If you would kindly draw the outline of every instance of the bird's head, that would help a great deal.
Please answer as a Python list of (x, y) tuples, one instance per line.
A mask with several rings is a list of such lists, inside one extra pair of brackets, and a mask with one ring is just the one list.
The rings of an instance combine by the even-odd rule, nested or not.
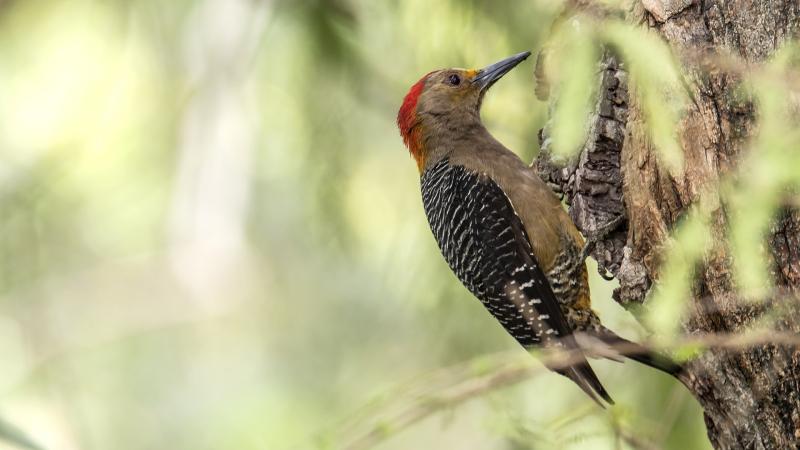
[(522, 52), (481, 69), (446, 69), (430, 72), (413, 85), (405, 97), (397, 116), (399, 130), (405, 144), (416, 161), (421, 173), (424, 169), (429, 147), (435, 138), (455, 134), (465, 134), (473, 127), (480, 126), (480, 107), (484, 94), (496, 81), (529, 56), (531, 52)]

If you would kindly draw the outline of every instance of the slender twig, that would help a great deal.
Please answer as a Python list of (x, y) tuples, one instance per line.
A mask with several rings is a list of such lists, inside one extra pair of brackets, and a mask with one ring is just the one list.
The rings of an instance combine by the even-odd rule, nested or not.
[[(545, 371), (545, 368), (560, 368), (567, 367), (583, 359), (585, 354), (606, 350), (599, 348), (593, 349), (591, 340), (583, 349), (546, 351), (538, 355), (542, 365), (534, 365), (532, 358), (510, 357), (506, 354), (494, 361), (498, 364), (491, 372), (476, 374), (467, 368), (474, 366), (474, 361), (459, 365), (436, 374), (437, 378), (449, 372), (458, 374), (455, 380), (450, 379), (446, 387), (432, 391), (423, 388), (411, 399), (411, 403), (393, 414), (376, 414), (365, 432), (363, 423), (352, 427), (352, 433), (344, 433), (342, 448), (349, 450), (359, 450), (369, 448), (397, 433), (443, 409), (452, 407), (495, 390), (519, 383)], [(742, 334), (707, 334), (690, 336), (676, 341), (676, 347), (689, 345), (708, 348), (734, 350), (767, 344), (773, 344), (800, 347), (800, 335), (786, 332), (763, 332)], [(653, 444), (633, 438), (630, 434), (624, 434), (620, 437), (630, 445), (639, 448), (653, 448)], [(640, 349), (629, 344), (621, 343), (612, 347), (621, 354), (632, 353)]]

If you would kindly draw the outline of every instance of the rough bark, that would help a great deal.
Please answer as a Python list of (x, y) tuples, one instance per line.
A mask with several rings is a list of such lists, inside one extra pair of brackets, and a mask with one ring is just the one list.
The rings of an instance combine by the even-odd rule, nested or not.
[[(628, 18), (659, 33), (680, 58), (693, 101), (676, 132), (684, 152), (685, 172), (671, 173), (660, 163), (646, 133), (646, 123), (634, 94), (628, 95), (627, 74), (614, 55), (604, 54), (599, 80), (599, 96), (590, 124), (587, 142), (578, 158), (564, 168), (550, 160), (547, 126), (541, 133), (542, 152), (534, 164), (544, 178), (564, 193), (572, 217), (585, 236), (594, 236), (607, 223), (620, 216), (625, 218), (619, 227), (600, 241), (592, 256), (621, 282), (613, 297), (625, 307), (644, 304), (651, 287), (658, 282), (660, 257), (671, 230), (688, 207), (697, 201), (701, 191), (730, 172), (756, 130), (755, 107), (734, 94), (738, 74), (703, 64), (696, 54), (732, 54), (749, 63), (764, 62), (785, 40), (795, 38), (800, 28), (800, 7), (795, 0), (640, 0)], [(710, 350), (691, 363), (687, 382), (704, 410), (708, 436), (717, 449), (762, 449), (797, 448), (800, 442), (800, 350), (780, 345), (763, 345), (737, 351)], [(732, 279), (731, 258), (725, 244), (728, 219), (723, 202), (712, 215), (714, 245), (696, 275), (689, 315), (683, 326), (687, 333), (740, 332), (760, 317), (764, 309), (739, 300)], [(774, 326), (778, 331), (800, 332), (800, 313), (792, 296), (800, 287), (800, 213), (787, 209), (775, 222), (768, 240), (773, 258), (773, 277), (783, 297), (770, 300), (786, 312)]]

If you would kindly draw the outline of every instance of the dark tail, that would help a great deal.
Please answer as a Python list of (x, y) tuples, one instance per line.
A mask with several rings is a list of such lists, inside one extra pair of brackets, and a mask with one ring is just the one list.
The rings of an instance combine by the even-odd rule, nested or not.
[(600, 406), (604, 408), (607, 406), (600, 399), (613, 406), (614, 402), (607, 392), (589, 364), (573, 336), (570, 335), (561, 341), (565, 344), (565, 349), (577, 352), (572, 356), (574, 363), (566, 366), (560, 365), (556, 365), (549, 367), (554, 371), (568, 378), (578, 385), (582, 390)]
[(671, 375), (676, 378), (680, 375), (684, 368), (667, 356), (653, 351), (642, 345), (627, 340), (604, 328), (602, 333), (595, 336), (605, 343), (612, 347), (622, 355), (643, 364)]
[(600, 398), (609, 404), (614, 405), (613, 401), (587, 362), (583, 362), (566, 368), (555, 369), (556, 372), (568, 378), (574, 382), (591, 398), (603, 409), (607, 406), (600, 401)]

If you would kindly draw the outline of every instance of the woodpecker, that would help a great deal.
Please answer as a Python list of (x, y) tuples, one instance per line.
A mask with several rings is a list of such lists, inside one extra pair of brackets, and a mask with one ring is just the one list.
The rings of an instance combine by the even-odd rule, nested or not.
[(404, 143), (415, 160), (420, 174), (423, 207), (435, 239), (445, 259), (457, 277), (507, 331), (525, 348), (561, 348), (573, 352), (568, 365), (551, 364), (549, 368), (573, 381), (598, 404), (613, 402), (587, 361), (586, 357), (604, 357), (615, 360), (626, 356), (677, 377), (682, 368), (668, 358), (624, 339), (602, 326), (596, 313), (591, 309), (587, 270), (583, 255), (584, 239), (556, 196), (530, 167), (493, 137), (481, 122), (480, 109), (485, 93), (499, 79), (529, 56), (531, 52), (522, 52), (481, 69), (446, 69), (430, 72), (412, 86), (403, 101), (397, 117), (397, 123)]

